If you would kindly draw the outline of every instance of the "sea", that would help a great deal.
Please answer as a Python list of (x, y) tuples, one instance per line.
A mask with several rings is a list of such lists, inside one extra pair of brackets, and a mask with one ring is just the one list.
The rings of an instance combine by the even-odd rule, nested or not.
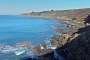
[[(55, 29), (58, 24), (60, 27), (61, 28), (63, 28), (64, 25), (59, 22), (57, 21), (59, 20), (53, 19), (44, 18), (34, 17), (27, 16), (13, 15), (0, 15), (0, 45), (3, 45), (1, 44), (6, 45), (11, 45), (15, 44), (19, 42), (28, 41), (32, 42), (33, 45), (36, 45), (42, 43), (43, 41), (47, 41), (48, 40), (55, 34), (60, 34), (56, 32)], [(22, 55), (18, 56), (12, 54), (8, 54), (0, 53), (0, 60), (18, 60), (21, 56), (22, 58)]]

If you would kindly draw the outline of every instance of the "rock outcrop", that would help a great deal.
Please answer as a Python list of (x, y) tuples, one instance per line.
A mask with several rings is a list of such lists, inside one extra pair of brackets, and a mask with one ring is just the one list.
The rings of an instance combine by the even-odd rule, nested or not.
[[(78, 29), (78, 31), (74, 33), (73, 33), (72, 37), (75, 36), (76, 36), (76, 37), (71, 40), (70, 39), (70, 38), (66, 40), (68, 41), (70, 42), (68, 42), (63, 45), (61, 46), (63, 47), (59, 47), (52, 52), (38, 57), (38, 59), (33, 59), (33, 60), (90, 60), (90, 24), (89, 26), (90, 22), (90, 14), (85, 20), (85, 27)], [(33, 58), (29, 58), (27, 59), (25, 60), (32, 60), (32, 59)], [(76, 34), (80, 34), (77, 36), (76, 35)]]

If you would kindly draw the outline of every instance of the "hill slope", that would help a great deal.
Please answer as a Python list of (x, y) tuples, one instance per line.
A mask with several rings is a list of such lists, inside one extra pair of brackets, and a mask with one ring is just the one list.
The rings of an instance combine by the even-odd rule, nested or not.
[(47, 17), (45, 16), (54, 17), (69, 16), (85, 16), (89, 14), (90, 12), (90, 8), (84, 8), (82, 9), (77, 9), (65, 10), (53, 10), (47, 11), (37, 12), (25, 13), (23, 15), (38, 16), (42, 16)]

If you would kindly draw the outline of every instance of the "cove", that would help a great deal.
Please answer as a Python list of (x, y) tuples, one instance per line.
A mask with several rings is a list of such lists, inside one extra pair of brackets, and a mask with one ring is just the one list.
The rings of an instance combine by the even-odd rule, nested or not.
[(57, 25), (58, 23), (59, 22), (53, 19), (47, 19), (37, 18), (22, 16), (10, 16), (4, 15), (6, 16), (3, 15), (1, 16), (0, 17), (0, 43), (7, 44), (13, 44), (20, 41), (24, 41), (28, 40), (32, 42), (32, 43), (36, 42), (39, 43), (43, 41), (44, 40), (50, 39), (51, 36), (57, 32), (52, 28), (53, 25), (53, 27)]
[[(1, 44), (8, 45), (14, 45), (19, 42), (25, 41), (29, 41), (30, 42), (34, 45), (36, 45), (48, 40), (52, 37), (53, 34), (58, 34), (53, 27), (57, 27), (55, 26), (60, 25), (62, 29), (62, 27), (65, 25), (58, 23), (58, 21), (54, 19), (37, 18), (37, 17), (22, 16), (17, 16), (5, 15), (1, 15), (0, 18), (0, 46)], [(13, 51), (15, 50), (11, 50), (11, 51), (9, 50), (13, 47), (8, 46), (4, 49), (8, 49), (8, 50), (8, 54), (4, 54), (0, 52), (0, 57), (1, 57), (0, 59), (5, 60), (5, 59), (9, 60), (13, 60), (11, 59), (15, 58), (14, 60), (16, 59), (17, 60), (21, 57), (26, 55), (24, 54), (19, 56), (15, 56), (19, 54), (15, 53), (16, 55), (13, 54)], [(7, 51), (3, 51), (6, 53)]]

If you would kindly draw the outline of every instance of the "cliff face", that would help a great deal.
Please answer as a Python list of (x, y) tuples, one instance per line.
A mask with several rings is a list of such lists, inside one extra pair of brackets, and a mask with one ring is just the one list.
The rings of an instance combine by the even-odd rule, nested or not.
[[(86, 26), (82, 28), (78, 29), (78, 31), (74, 33), (75, 34), (73, 35), (78, 34), (80, 35), (76, 37), (70, 41), (68, 40), (70, 39), (66, 40), (70, 42), (65, 43), (63, 46), (56, 49), (52, 52), (38, 57), (38, 59), (33, 59), (36, 60), (90, 60), (90, 25), (86, 25), (89, 24), (90, 24), (90, 14), (86, 19), (85, 17), (85, 22)], [(32, 60), (32, 58), (27, 58), (29, 59), (24, 59), (27, 60)]]
[(66, 60), (90, 60), (90, 25), (87, 25), (87, 23), (90, 24), (90, 14), (85, 20), (85, 22), (86, 26), (82, 28), (78, 29), (78, 31), (74, 34), (78, 33), (76, 34), (81, 34), (79, 36), (75, 38), (70, 42), (67, 43), (59, 49), (63, 50), (62, 51)]
[(78, 33), (80, 33), (80, 35), (72, 40), (72, 41), (66, 44), (62, 47), (61, 48), (62, 52), (63, 52), (66, 59), (67, 60), (90, 60), (90, 26), (86, 26), (88, 27), (81, 28)]

